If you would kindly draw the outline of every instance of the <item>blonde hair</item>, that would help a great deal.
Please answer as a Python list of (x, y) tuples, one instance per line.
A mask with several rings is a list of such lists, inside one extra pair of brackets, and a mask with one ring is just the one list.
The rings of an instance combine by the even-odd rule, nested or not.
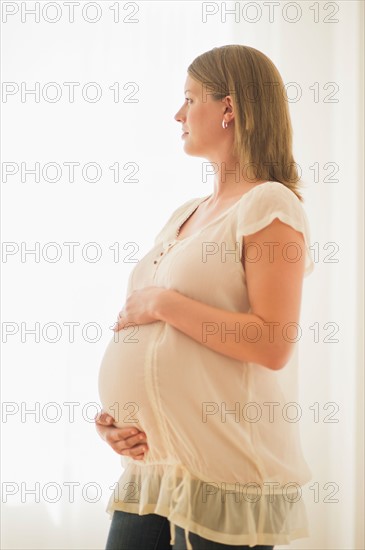
[(227, 45), (211, 49), (195, 58), (188, 68), (188, 74), (194, 79), (202, 83), (207, 92), (215, 100), (221, 100), (228, 95), (231, 95), (235, 113), (233, 154), (242, 166), (255, 170), (254, 178), (280, 182), (294, 192), (300, 201), (305, 202), (299, 191), (299, 183), (300, 179), (292, 151), (292, 125), (282, 77), (274, 64), (265, 54), (254, 48), (241, 45)]

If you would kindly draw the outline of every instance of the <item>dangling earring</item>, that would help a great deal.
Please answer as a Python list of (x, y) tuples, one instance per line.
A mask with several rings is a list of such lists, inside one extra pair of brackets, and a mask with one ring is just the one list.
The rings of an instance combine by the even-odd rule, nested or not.
[(222, 123), (222, 128), (225, 129), (228, 127), (228, 122), (227, 124), (223, 118)]

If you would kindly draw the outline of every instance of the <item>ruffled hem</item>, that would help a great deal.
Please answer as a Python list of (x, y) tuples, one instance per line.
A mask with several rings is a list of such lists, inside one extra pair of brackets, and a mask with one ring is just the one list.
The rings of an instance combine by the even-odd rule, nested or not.
[(187, 549), (193, 550), (188, 536), (189, 531), (209, 540), (228, 545), (288, 545), (292, 540), (309, 536), (307, 516), (300, 486), (294, 483), (289, 483), (280, 487), (275, 483), (259, 485), (254, 483), (240, 484), (219, 483), (201, 480), (188, 471), (182, 464), (162, 463), (148, 464), (135, 461), (129, 457), (123, 457), (127, 465), (116, 486), (109, 500), (106, 510), (111, 516), (117, 510), (143, 515), (153, 513), (166, 517), (170, 521), (171, 531), (171, 546), (175, 541), (175, 525), (185, 530)]

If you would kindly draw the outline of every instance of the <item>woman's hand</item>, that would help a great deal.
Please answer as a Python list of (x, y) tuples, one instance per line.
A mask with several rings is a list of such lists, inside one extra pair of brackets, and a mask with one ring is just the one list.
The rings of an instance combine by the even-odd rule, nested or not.
[[(96, 429), (101, 438), (105, 440), (112, 448), (118, 454), (129, 456), (137, 460), (144, 460), (144, 454), (148, 449), (146, 434), (136, 428), (119, 428), (113, 425), (115, 419), (110, 415), (102, 411), (96, 415), (95, 419)], [(135, 434), (131, 434), (132, 430)]]
[(119, 313), (117, 323), (113, 326), (113, 330), (116, 332), (125, 327), (129, 323), (140, 325), (143, 324), (148, 324), (158, 320), (157, 313), (157, 306), (160, 302), (163, 296), (165, 297), (170, 290), (163, 287), (150, 286), (142, 289), (135, 290), (129, 295), (123, 308)]

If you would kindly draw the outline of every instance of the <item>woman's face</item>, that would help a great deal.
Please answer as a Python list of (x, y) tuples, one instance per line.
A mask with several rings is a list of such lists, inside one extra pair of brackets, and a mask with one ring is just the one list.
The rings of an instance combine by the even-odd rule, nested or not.
[(182, 138), (184, 141), (184, 149), (186, 153), (195, 156), (200, 156), (212, 160), (220, 157), (222, 145), (222, 139), (225, 143), (230, 132), (222, 127), (222, 121), (224, 117), (227, 123), (232, 119), (232, 111), (225, 101), (218, 101), (214, 100), (205, 85), (195, 80), (188, 75), (186, 79), (184, 88), (185, 100), (183, 105), (175, 115), (174, 119), (182, 124), (182, 133), (186, 132)]

